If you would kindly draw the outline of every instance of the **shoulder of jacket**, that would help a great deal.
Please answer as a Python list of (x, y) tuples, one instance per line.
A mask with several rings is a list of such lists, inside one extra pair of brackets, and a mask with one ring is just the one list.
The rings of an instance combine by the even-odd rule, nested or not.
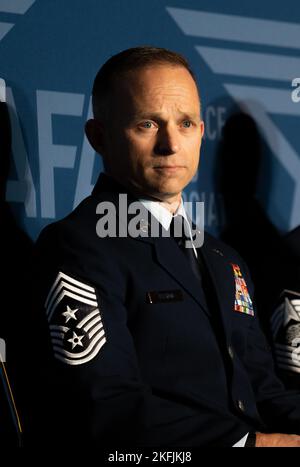
[(205, 231), (204, 241), (205, 242), (207, 247), (218, 252), (219, 252), (230, 261), (233, 261), (238, 263), (239, 264), (246, 265), (245, 261), (244, 260), (238, 252), (238, 251), (229, 245), (225, 243), (221, 240), (206, 232)]
[(97, 219), (96, 216), (96, 206), (94, 201), (90, 196), (81, 202), (72, 212), (62, 219), (50, 223), (42, 229), (36, 241), (36, 248), (40, 249), (44, 247), (54, 247), (58, 248), (58, 246), (69, 242), (79, 241), (85, 239), (90, 235), (91, 237), (95, 232), (95, 227)]

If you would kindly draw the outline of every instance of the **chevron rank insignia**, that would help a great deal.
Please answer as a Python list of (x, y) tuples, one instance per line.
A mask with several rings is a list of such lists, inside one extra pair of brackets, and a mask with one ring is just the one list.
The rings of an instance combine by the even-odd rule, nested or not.
[(300, 293), (294, 292), (286, 289), (282, 294), (278, 304), (271, 318), (271, 329), (276, 363), (279, 369), (296, 373), (300, 373)]
[(95, 289), (91, 286), (62, 272), (59, 272), (53, 284), (46, 300), (45, 305), (54, 355), (59, 360), (67, 364), (74, 365), (79, 365), (90, 361), (96, 356), (106, 341), (105, 332), (103, 326), (101, 314), (96, 295)]
[(235, 295), (234, 310), (238, 312), (243, 313), (254, 316), (253, 304), (252, 303), (248, 290), (246, 283), (243, 277), (239, 266), (235, 264), (231, 264), (233, 270), (235, 282)]

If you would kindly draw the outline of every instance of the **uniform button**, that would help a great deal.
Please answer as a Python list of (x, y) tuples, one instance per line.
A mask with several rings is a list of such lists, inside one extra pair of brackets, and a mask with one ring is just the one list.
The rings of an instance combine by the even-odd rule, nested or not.
[(245, 412), (245, 406), (242, 400), (238, 400), (237, 402), (238, 408), (239, 408), (241, 412)]
[(233, 349), (231, 345), (229, 345), (228, 348), (228, 353), (231, 359), (235, 358), (234, 357), (234, 353)]

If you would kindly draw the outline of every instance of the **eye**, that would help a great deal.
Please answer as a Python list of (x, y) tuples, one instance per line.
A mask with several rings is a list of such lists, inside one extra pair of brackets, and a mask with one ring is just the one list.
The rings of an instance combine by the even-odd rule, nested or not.
[(182, 122), (183, 127), (186, 128), (190, 128), (192, 126), (192, 122), (190, 120), (186, 120)]
[(144, 121), (146, 122), (143, 122), (139, 125), (143, 128), (147, 129), (151, 129), (153, 126), (153, 122), (149, 121)]

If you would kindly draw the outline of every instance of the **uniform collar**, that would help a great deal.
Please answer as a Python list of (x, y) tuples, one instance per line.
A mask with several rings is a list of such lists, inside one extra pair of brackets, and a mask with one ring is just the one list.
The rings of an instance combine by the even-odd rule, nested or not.
[(182, 198), (181, 199), (179, 206), (174, 214), (173, 214), (164, 206), (158, 201), (154, 201), (145, 199), (139, 199), (140, 202), (162, 226), (167, 232), (170, 227), (173, 217), (179, 216), (179, 215), (183, 217), (187, 223), (189, 230), (189, 237), (192, 243), (194, 252), (196, 257), (198, 257), (198, 254), (193, 242), (193, 237), (191, 227), (191, 221), (188, 217), (184, 206)]
[(156, 219), (164, 228), (165, 230), (169, 230), (172, 219), (174, 216), (181, 215), (189, 224), (190, 222), (187, 216), (183, 203), (182, 198), (179, 205), (179, 206), (173, 215), (161, 202), (141, 198), (139, 200), (143, 205)]

